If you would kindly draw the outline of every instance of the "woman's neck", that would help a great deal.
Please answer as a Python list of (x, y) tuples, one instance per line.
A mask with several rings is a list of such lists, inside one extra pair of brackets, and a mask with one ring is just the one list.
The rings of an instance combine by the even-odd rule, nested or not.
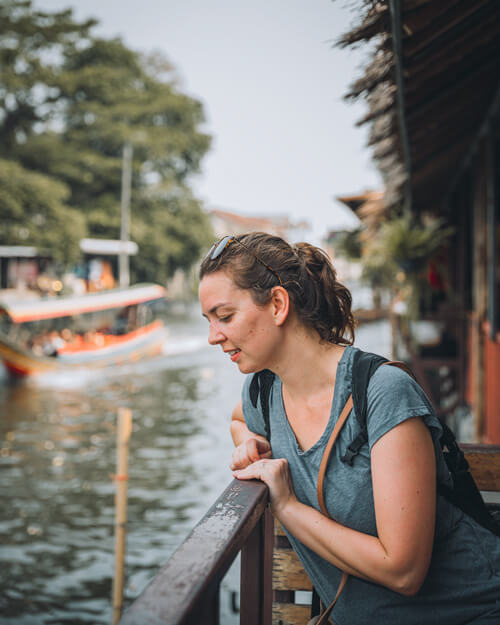
[(331, 388), (336, 378), (337, 367), (345, 348), (344, 346), (322, 342), (317, 334), (305, 331), (289, 333), (290, 340), (286, 341), (272, 369), (280, 378), (288, 396), (299, 398), (313, 395), (326, 387)]

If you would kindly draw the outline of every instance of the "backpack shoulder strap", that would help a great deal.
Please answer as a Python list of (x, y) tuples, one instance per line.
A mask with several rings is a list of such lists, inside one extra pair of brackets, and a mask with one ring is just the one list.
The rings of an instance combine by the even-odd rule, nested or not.
[(375, 372), (381, 365), (388, 364), (402, 369), (412, 377), (416, 378), (411, 370), (405, 363), (398, 361), (391, 361), (379, 355), (368, 352), (357, 350), (354, 355), (352, 371), (352, 395), (355, 412), (360, 428), (360, 432), (350, 444), (341, 460), (343, 462), (352, 466), (355, 457), (359, 452), (362, 447), (368, 440), (367, 428), (366, 424), (367, 416), (367, 390), (370, 379)]
[(367, 401), (366, 392), (370, 378), (380, 365), (388, 361), (386, 358), (373, 353), (356, 350), (353, 358), (351, 387), (352, 385), (352, 398), (356, 417), (360, 427), (360, 432), (356, 437), (349, 445), (344, 456), (341, 457), (342, 462), (352, 466), (354, 458), (359, 452), (361, 448), (368, 440), (366, 424), (366, 407)]
[(275, 375), (272, 371), (265, 369), (256, 373), (255, 373), (250, 384), (249, 391), (251, 402), (255, 409), (260, 397), (260, 403), (265, 425), (266, 437), (269, 441), (271, 437), (271, 430), (269, 410), (269, 399), (271, 388), (273, 384)]

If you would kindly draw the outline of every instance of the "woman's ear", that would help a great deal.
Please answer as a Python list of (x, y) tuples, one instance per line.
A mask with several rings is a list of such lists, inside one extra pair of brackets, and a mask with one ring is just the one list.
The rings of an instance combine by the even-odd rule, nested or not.
[(273, 289), (270, 303), (274, 321), (275, 321), (276, 325), (280, 326), (284, 324), (290, 312), (290, 300), (289, 295), (286, 289), (280, 286), (278, 286)]

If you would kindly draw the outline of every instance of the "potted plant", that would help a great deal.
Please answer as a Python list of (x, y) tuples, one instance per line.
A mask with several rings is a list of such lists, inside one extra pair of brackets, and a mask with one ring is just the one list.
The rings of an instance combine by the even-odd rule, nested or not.
[(405, 215), (386, 222), (381, 228), (379, 242), (381, 252), (397, 266), (396, 280), (399, 284), (399, 292), (405, 303), (405, 315), (408, 320), (415, 347), (428, 347), (439, 343), (443, 327), (442, 321), (436, 320), (422, 319), (422, 314), (431, 309), (433, 303), (446, 296), (445, 259), (443, 252), (448, 241), (454, 230), (440, 219), (432, 217), (424, 217), (420, 222)]
[(410, 274), (420, 273), (427, 268), (429, 261), (435, 258), (454, 231), (453, 227), (445, 226), (443, 220), (432, 217), (425, 217), (419, 222), (406, 215), (388, 221), (382, 225), (380, 232), (381, 242), (387, 256), (393, 260), (405, 273)]

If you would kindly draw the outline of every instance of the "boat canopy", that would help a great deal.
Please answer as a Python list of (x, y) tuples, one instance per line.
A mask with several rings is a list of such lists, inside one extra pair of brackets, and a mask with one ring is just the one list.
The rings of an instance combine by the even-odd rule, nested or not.
[(128, 288), (113, 289), (79, 296), (65, 297), (59, 297), (26, 301), (14, 301), (6, 303), (0, 302), (0, 312), (8, 315), (13, 322), (17, 323), (77, 315), (85, 313), (124, 307), (138, 304), (143, 302), (162, 299), (166, 296), (166, 289), (160, 285), (150, 284), (139, 284)]

